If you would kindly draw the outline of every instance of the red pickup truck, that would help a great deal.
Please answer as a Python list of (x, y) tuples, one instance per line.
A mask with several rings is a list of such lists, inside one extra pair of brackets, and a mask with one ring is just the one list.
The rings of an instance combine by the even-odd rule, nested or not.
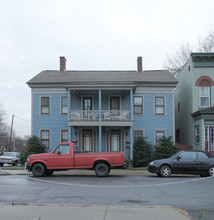
[(54, 171), (66, 170), (73, 169), (94, 169), (97, 176), (102, 177), (107, 176), (109, 173), (111, 168), (116, 167), (120, 167), (120, 168), (124, 167), (124, 156), (123, 152), (97, 153), (92, 153), (85, 151), (78, 151), (76, 143), (61, 143), (50, 153), (35, 154), (28, 156), (27, 161), (25, 164), (25, 170), (32, 171), (33, 175), (39, 177), (45, 175), (52, 175)]

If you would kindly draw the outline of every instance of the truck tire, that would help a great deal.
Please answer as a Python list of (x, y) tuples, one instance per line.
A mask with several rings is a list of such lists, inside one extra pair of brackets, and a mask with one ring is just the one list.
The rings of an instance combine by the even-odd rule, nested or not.
[(39, 177), (43, 176), (45, 173), (45, 168), (43, 164), (39, 163), (35, 163), (32, 168), (32, 172), (34, 176)]
[(13, 166), (17, 166), (18, 165), (18, 161), (15, 161), (13, 164)]
[(53, 174), (54, 172), (54, 170), (46, 170), (45, 173), (46, 176), (49, 176)]
[(98, 163), (95, 167), (95, 171), (96, 175), (100, 177), (104, 177), (107, 176), (110, 171), (110, 168), (104, 163)]

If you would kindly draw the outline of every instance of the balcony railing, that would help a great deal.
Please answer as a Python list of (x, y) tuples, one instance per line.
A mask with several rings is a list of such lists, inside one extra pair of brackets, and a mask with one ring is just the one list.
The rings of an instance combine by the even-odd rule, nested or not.
[[(116, 111), (110, 110), (105, 110), (101, 111), (101, 121), (130, 121), (131, 117), (130, 118), (131, 114), (130, 111), (122, 110), (114, 110)], [(79, 110), (73, 111), (73, 109), (70, 113), (70, 120), (73, 121), (99, 121), (99, 111), (97, 110), (82, 110), (84, 111)]]

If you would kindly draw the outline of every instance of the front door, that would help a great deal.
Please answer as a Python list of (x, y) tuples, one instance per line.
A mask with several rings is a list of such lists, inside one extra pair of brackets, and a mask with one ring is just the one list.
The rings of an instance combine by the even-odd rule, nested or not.
[(121, 147), (119, 146), (121, 146), (120, 141), (121, 143), (120, 132), (114, 132), (110, 134), (110, 146), (111, 152), (114, 152), (121, 151)]
[(83, 147), (83, 151), (86, 151), (93, 152), (93, 134), (92, 130), (83, 130), (82, 136), (83, 140), (82, 139)]
[(114, 96), (116, 97), (110, 97), (110, 110), (117, 111), (115, 110), (120, 110), (120, 97), (118, 96)]

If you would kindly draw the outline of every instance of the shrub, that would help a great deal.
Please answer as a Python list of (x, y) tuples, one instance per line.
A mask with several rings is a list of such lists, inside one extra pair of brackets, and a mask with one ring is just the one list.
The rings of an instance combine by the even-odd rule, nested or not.
[(152, 146), (145, 140), (147, 139), (143, 137), (139, 137), (135, 142), (133, 146), (133, 165), (134, 167), (138, 167), (147, 166), (148, 162), (151, 161), (151, 148)]
[(35, 136), (31, 136), (33, 137), (30, 137), (27, 141), (26, 145), (22, 151), (21, 153), (20, 160), (23, 165), (27, 160), (27, 157), (32, 154), (44, 153), (46, 150), (46, 146), (43, 144), (41, 142), (39, 138)]
[(178, 147), (173, 143), (171, 135), (170, 137), (165, 137), (163, 136), (160, 140), (160, 145), (154, 147), (155, 150), (153, 155), (153, 159), (156, 160), (170, 157), (171, 156), (177, 152), (178, 152)]

